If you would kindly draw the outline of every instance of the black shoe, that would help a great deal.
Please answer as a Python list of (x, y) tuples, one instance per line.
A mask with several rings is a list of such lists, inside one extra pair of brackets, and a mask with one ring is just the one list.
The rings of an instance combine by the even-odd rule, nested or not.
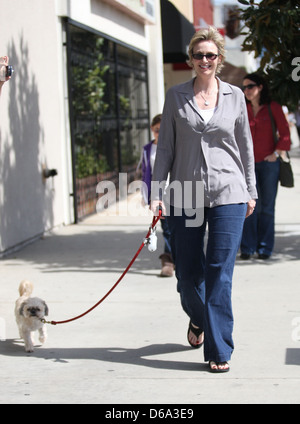
[(251, 255), (247, 253), (242, 253), (241, 252), (240, 259), (245, 260), (249, 260), (251, 256)]
[(264, 254), (258, 254), (258, 259), (265, 260), (269, 259), (270, 257), (270, 255)]

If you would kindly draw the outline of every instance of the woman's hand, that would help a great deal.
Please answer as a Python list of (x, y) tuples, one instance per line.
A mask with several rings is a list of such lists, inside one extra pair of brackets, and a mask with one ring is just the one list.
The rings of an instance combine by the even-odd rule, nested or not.
[(264, 160), (264, 161), (271, 162), (276, 162), (278, 158), (278, 157), (283, 155), (283, 151), (276, 150), (276, 151), (272, 153), (272, 154), (265, 157)]
[(253, 199), (251, 199), (248, 203), (246, 215), (246, 218), (253, 214), (256, 204), (256, 201)]
[(162, 214), (165, 215), (166, 215), (166, 209), (164, 204), (163, 201), (157, 200), (155, 200), (151, 202), (150, 208), (154, 215), (157, 216), (159, 215), (159, 210), (161, 207), (162, 211)]
[[(8, 66), (9, 60), (7, 56), (2, 56), (4, 57), (0, 57), (0, 66)], [(5, 81), (0, 81), (0, 91), (1, 93), (1, 89), (4, 83), (10, 79), (12, 77), (6, 77)]]

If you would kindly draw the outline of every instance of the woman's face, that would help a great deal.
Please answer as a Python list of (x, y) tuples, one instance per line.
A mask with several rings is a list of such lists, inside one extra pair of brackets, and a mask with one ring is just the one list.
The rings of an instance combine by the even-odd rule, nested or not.
[[(218, 49), (216, 45), (213, 41), (201, 41), (194, 45), (193, 51), (193, 55), (196, 55), (196, 57), (193, 57), (192, 60), (195, 72), (200, 76), (207, 75), (207, 76), (215, 74), (218, 63), (221, 62), (221, 57), (218, 52)], [(203, 55), (209, 55), (207, 56), (203, 56), (197, 57), (198, 54)]]
[(159, 136), (160, 127), (160, 123), (157, 124), (153, 126), (151, 126), (151, 128), (154, 138), (154, 143), (157, 144)]
[(246, 79), (243, 80), (243, 90), (248, 101), (252, 102), (255, 101), (259, 102), (261, 92), (263, 87), (262, 85), (257, 85), (254, 81), (250, 81), (252, 80), (246, 78)]

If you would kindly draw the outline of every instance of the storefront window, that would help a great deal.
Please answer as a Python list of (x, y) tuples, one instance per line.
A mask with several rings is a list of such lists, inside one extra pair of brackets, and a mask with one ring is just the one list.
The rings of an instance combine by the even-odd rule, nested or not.
[(96, 188), (98, 182), (105, 179), (113, 180), (117, 186), (119, 172), (128, 172), (128, 181), (132, 180), (140, 157), (143, 145), (147, 143), (149, 138), (149, 125), (147, 71), (147, 57), (125, 46), (116, 43), (102, 36), (67, 23), (68, 45), (68, 57), (71, 125), (73, 152), (74, 170), (76, 182), (74, 189), (76, 193), (76, 214), (77, 219), (96, 212), (97, 195)]
[(142, 147), (147, 141), (149, 137), (148, 105), (147, 84), (147, 65), (145, 57), (122, 46), (117, 46), (118, 66), (119, 98), (121, 127), (121, 160), (123, 172), (131, 172), (136, 166), (140, 157)]

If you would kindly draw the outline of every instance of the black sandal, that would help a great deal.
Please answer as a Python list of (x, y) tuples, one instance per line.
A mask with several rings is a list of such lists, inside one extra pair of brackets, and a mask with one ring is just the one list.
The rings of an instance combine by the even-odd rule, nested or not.
[[(209, 361), (210, 372), (215, 373), (224, 373), (229, 372), (230, 368), (228, 362), (226, 361), (223, 362)], [(226, 368), (219, 368), (219, 366), (227, 366), (225, 365), (229, 366)], [(212, 366), (216, 366), (218, 368), (213, 369)]]
[(196, 349), (200, 348), (203, 344), (203, 342), (199, 344), (195, 345), (191, 343), (189, 339), (189, 335), (190, 331), (198, 338), (203, 332), (204, 331), (200, 328), (196, 328), (193, 326), (191, 321), (190, 320), (187, 335), (188, 343), (189, 341), (190, 346)]

